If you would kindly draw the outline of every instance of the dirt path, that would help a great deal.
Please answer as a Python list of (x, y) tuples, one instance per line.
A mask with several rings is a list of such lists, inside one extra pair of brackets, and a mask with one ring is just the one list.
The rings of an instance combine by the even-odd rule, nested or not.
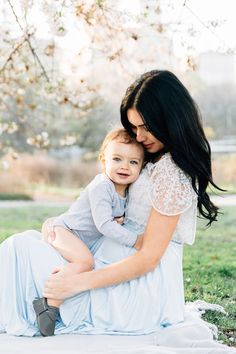
[[(39, 200), (41, 201), (0, 201), (0, 208), (5, 208), (31, 206), (40, 206), (49, 207), (68, 206), (72, 203), (71, 202), (59, 201), (43, 201)], [(236, 206), (236, 194), (232, 195), (216, 196), (211, 197), (212, 200), (216, 205), (221, 206)]]
[(42, 200), (38, 201), (37, 200), (35, 201), (0, 201), (0, 208), (8, 208), (23, 207), (28, 206), (26, 207), (32, 206), (53, 207), (68, 206), (72, 203), (71, 202), (59, 201), (40, 201)]

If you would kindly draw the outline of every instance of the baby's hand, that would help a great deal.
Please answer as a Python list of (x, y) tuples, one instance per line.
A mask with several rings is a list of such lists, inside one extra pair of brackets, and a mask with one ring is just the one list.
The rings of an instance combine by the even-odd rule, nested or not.
[(48, 236), (48, 242), (49, 244), (53, 244), (53, 242), (54, 242), (56, 238), (56, 234), (54, 230), (50, 230), (52, 231), (49, 231)]
[(50, 243), (55, 240), (55, 232), (53, 230), (53, 220), (54, 222), (55, 218), (49, 218), (43, 223), (42, 228), (42, 240), (46, 242)]
[(118, 224), (122, 225), (124, 222), (124, 216), (120, 216), (122, 217), (115, 217), (114, 219)]

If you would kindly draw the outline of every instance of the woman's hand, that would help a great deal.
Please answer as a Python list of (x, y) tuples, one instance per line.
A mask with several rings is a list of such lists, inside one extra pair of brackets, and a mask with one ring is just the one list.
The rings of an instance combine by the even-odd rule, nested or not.
[(49, 218), (43, 223), (41, 233), (42, 231), (42, 240), (48, 243), (52, 243), (50, 242), (55, 239), (55, 233), (54, 233), (52, 225), (53, 225), (53, 221), (55, 220), (55, 217), (51, 217), (53, 218)]
[(80, 280), (80, 275), (83, 274), (78, 274), (79, 270), (78, 264), (72, 263), (68, 263), (67, 265), (55, 268), (53, 272), (49, 277), (45, 286), (43, 295), (47, 298), (50, 298), (59, 300), (63, 300), (67, 298), (75, 295), (83, 291), (79, 288)]

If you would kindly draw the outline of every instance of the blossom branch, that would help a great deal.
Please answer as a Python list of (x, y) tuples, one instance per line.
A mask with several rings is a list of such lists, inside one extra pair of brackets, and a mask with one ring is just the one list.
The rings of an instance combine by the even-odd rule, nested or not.
[(15, 46), (15, 47), (10, 54), (0, 70), (0, 73), (2, 73), (5, 69), (9, 61), (10, 62), (12, 60), (13, 56), (20, 48), (26, 41), (26, 40), (25, 36), (22, 41)]
[[(50, 80), (44, 67), (40, 59), (32, 45), (31, 41), (30, 40), (30, 35), (31, 34), (27, 33), (25, 35), (25, 41), (27, 42), (30, 49), (34, 57), (38, 63), (41, 69), (43, 74), (48, 82), (50, 82)], [(8, 3), (16, 20), (17, 23), (22, 31), (23, 32), (25, 32), (23, 27), (20, 22), (18, 17), (10, 0), (7, 0)]]

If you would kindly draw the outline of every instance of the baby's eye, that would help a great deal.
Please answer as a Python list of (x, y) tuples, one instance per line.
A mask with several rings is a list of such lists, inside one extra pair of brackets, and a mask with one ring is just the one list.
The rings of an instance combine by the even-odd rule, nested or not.
[(122, 160), (118, 157), (114, 157), (113, 160), (118, 162)]
[(138, 161), (134, 160), (132, 160), (131, 159), (130, 164), (134, 165), (138, 165)]

